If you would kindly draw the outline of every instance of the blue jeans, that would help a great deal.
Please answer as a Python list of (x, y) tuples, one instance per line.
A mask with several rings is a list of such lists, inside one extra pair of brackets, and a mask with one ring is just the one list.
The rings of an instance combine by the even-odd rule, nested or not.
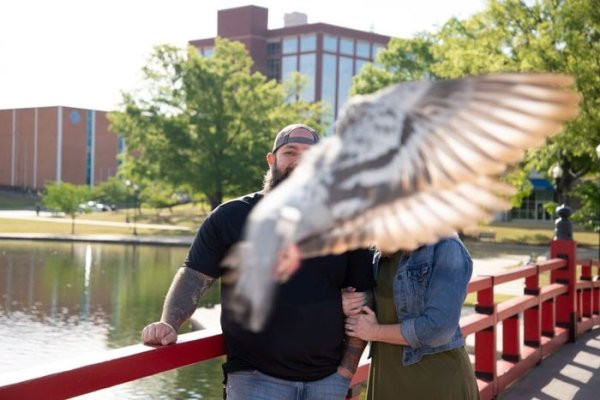
[(350, 380), (336, 373), (330, 375), (320, 380), (314, 381), (290, 381), (277, 378), (267, 375), (255, 370), (251, 371), (241, 371), (228, 374), (226, 388), (227, 400), (340, 400), (345, 399), (349, 386)]

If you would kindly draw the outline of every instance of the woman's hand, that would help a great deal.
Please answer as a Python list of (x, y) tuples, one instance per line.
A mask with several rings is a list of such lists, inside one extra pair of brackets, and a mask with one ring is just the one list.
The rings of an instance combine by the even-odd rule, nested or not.
[(360, 313), (362, 306), (366, 304), (364, 292), (356, 292), (354, 287), (350, 287), (342, 289), (342, 306), (344, 315), (348, 317), (349, 316), (357, 315)]
[(362, 313), (346, 318), (345, 326), (346, 336), (355, 337), (367, 341), (377, 341), (379, 332), (381, 326), (379, 324), (375, 314), (368, 306), (363, 306), (361, 309)]

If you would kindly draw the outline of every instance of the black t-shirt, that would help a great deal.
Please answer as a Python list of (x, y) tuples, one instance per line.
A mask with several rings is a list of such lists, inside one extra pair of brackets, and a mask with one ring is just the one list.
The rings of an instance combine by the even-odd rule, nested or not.
[[(263, 330), (258, 333), (248, 331), (234, 321), (228, 310), (227, 301), (233, 287), (222, 282), (221, 291), (222, 310), (221, 323), (227, 347), (227, 360), (223, 367), (225, 373), (243, 370), (256, 369), (267, 374), (287, 380), (304, 381), (318, 380), (335, 372), (341, 360), (344, 334), (340, 289), (351, 285), (361, 292), (374, 286), (372, 275), (372, 253), (367, 250), (359, 250), (335, 256), (321, 257), (303, 260), (300, 269), (285, 283), (280, 285), (275, 297), (273, 310)], [(262, 197), (262, 193), (254, 193), (223, 204), (213, 211), (200, 227), (184, 265), (216, 278), (221, 276), (225, 271), (220, 264), (230, 247), (239, 240), (247, 217), (252, 208)]]

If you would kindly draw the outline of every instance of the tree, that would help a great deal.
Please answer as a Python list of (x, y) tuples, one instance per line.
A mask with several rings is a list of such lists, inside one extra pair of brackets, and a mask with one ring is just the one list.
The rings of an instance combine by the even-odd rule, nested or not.
[(587, 228), (592, 229), (600, 229), (600, 186), (598, 182), (594, 182), (586, 179), (579, 185), (575, 189), (574, 196), (581, 200), (580, 207), (574, 216), (574, 220), (580, 223)]
[(140, 201), (144, 204), (155, 209), (158, 217), (161, 208), (168, 207), (172, 207), (176, 202), (173, 197), (174, 191), (173, 187), (163, 182), (149, 182), (148, 184), (142, 185), (142, 189), (140, 193)]
[[(586, 175), (600, 173), (600, 167), (594, 154), (595, 148), (600, 142), (600, 8), (588, 0), (540, 1), (530, 6), (522, 1), (514, 0), (498, 1), (489, 1), (487, 10), (462, 23), (455, 21), (446, 25), (439, 34), (440, 40), (433, 52), (441, 60), (432, 69), (441, 76), (450, 77), (474, 73), (497, 71), (550, 71), (571, 74), (576, 78), (576, 90), (582, 94), (581, 112), (578, 118), (566, 126), (564, 133), (549, 140), (545, 147), (528, 153), (521, 167), (526, 171), (536, 170), (546, 174), (554, 164), (560, 164), (563, 174), (558, 183), (558, 189), (566, 194), (567, 203), (574, 196), (582, 198), (583, 204), (587, 203), (586, 197), (592, 193), (588, 190), (576, 190)], [(582, 218), (580, 214), (585, 212), (587, 207), (575, 213), (575, 218)]]
[(96, 200), (109, 205), (117, 204), (122, 205), (127, 202), (127, 188), (123, 181), (116, 177), (110, 177), (110, 178), (95, 186), (92, 191), (93, 197)]
[(85, 202), (89, 199), (90, 191), (88, 186), (84, 185), (75, 185), (63, 182), (54, 182), (46, 185), (42, 199), (43, 204), (50, 209), (58, 210), (70, 216), (72, 221), (71, 228), (71, 234), (74, 234), (74, 221), (80, 204)]
[(353, 80), (351, 94), (369, 94), (394, 83), (408, 81), (439, 78), (433, 72), (431, 68), (435, 61), (432, 51), (432, 47), (435, 38), (431, 34), (425, 33), (420, 33), (410, 39), (392, 38), (386, 49), (378, 54), (376, 64), (367, 64)]
[(287, 95), (282, 86), (260, 74), (251, 72), (252, 61), (242, 43), (216, 38), (214, 55), (203, 58), (194, 47), (189, 47), (186, 51), (167, 45), (157, 47), (148, 64), (143, 69), (146, 86), (142, 92), (123, 94), (124, 111), (109, 114), (113, 130), (123, 134), (127, 143), (124, 172), (138, 181), (147, 180), (165, 181), (174, 186), (185, 186), (204, 194), (213, 208), (222, 202), (224, 196), (234, 196), (259, 187), (266, 168), (265, 157), (276, 132), (289, 123), (298, 122), (309, 123), (320, 130), (321, 106), (299, 101), (292, 104), (284, 101)]
[(520, 0), (490, 0), (485, 10), (464, 20), (453, 18), (446, 22), (438, 32), (420, 35), (412, 39), (394, 39), (378, 59), (383, 68), (370, 67), (357, 77), (354, 82), (357, 93), (367, 93), (389, 83), (423, 77), (440, 78), (454, 78), (467, 75), (495, 72), (514, 72), (549, 71), (570, 74), (576, 78), (575, 90), (582, 94), (581, 112), (579, 117), (567, 125), (563, 133), (549, 140), (543, 148), (528, 152), (523, 162), (505, 177), (519, 189), (514, 204), (527, 195), (531, 188), (527, 178), (529, 172), (535, 170), (545, 174), (557, 162), (564, 172), (558, 184), (564, 192), (582, 198), (585, 203), (590, 190), (575, 190), (586, 178), (600, 173), (600, 163), (597, 162), (594, 149), (600, 142), (600, 7), (591, 0), (541, 0), (532, 5)]

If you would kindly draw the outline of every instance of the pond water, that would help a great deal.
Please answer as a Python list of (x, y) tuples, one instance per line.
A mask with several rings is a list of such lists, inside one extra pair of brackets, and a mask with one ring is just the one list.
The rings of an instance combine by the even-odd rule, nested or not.
[[(148, 323), (159, 319), (164, 297), (174, 274), (186, 256), (187, 248), (182, 247), (43, 242), (0, 241), (0, 335), (4, 344), (0, 347), (0, 373), (51, 363), (57, 359), (77, 358), (92, 353), (139, 343), (141, 329)], [(222, 385), (221, 358), (146, 378), (78, 397), (80, 399), (222, 399)], [(219, 302), (218, 284), (202, 297), (201, 305), (209, 307)], [(182, 333), (192, 330), (190, 325), (181, 328)]]

